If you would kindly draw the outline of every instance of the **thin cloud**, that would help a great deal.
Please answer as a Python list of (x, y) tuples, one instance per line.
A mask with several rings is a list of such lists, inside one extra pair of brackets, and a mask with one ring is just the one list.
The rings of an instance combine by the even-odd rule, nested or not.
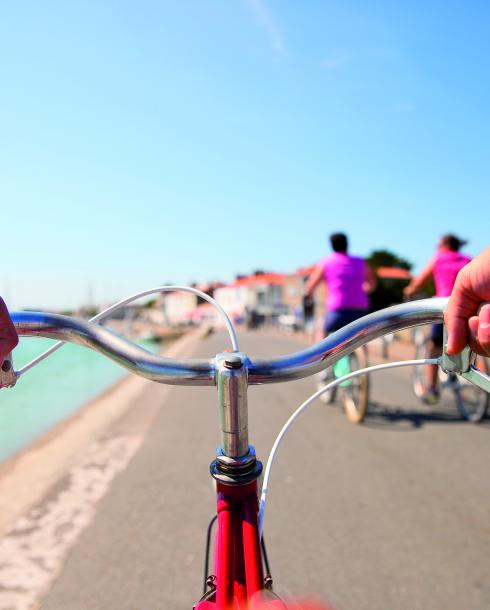
[(247, 5), (251, 10), (258, 25), (264, 30), (268, 37), (272, 48), (275, 53), (281, 53), (284, 49), (283, 35), (276, 21), (264, 0), (245, 0)]

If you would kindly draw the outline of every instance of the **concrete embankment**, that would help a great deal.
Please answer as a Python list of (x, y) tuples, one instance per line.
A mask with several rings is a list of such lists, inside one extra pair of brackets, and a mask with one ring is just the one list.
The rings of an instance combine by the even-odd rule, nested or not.
[[(83, 455), (90, 443), (105, 433), (109, 427), (133, 407), (138, 408), (138, 415), (141, 422), (148, 422), (152, 415), (145, 406), (144, 395), (154, 384), (142, 378), (128, 375), (52, 429), (33, 444), (0, 465), (0, 535), (5, 533), (18, 515), (22, 514), (42, 497)], [(170, 357), (187, 357), (203, 334), (203, 330), (194, 330), (179, 338), (165, 350), (164, 354)], [(163, 399), (165, 388), (160, 387), (160, 395)]]

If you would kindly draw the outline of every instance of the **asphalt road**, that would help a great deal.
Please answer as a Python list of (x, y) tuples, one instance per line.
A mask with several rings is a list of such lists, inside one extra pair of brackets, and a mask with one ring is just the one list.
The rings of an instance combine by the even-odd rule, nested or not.
[[(285, 597), (311, 595), (328, 600), (338, 610), (481, 610), (490, 608), (490, 426), (486, 423), (476, 426), (462, 422), (450, 403), (431, 410), (419, 404), (412, 396), (407, 372), (400, 370), (377, 374), (373, 379), (373, 401), (370, 415), (362, 427), (348, 423), (339, 406), (316, 405), (295, 425), (280, 450), (272, 479), (265, 531), (276, 591)], [(205, 528), (213, 513), (214, 499), (208, 468), (218, 441), (215, 389), (174, 388), (162, 406), (158, 386), (152, 386), (145, 397), (147, 405), (161, 407), (139, 452), (116, 479), (101, 502), (96, 515), (73, 548), (58, 579), (44, 600), (43, 610), (182, 610), (191, 608), (201, 592)], [(276, 434), (288, 415), (315, 388), (312, 379), (250, 389), (250, 439), (264, 461)], [(265, 337), (254, 333), (242, 335), (242, 350), (255, 355), (277, 355), (299, 347), (288, 337)], [(214, 354), (227, 344), (224, 335), (216, 335), (199, 344), (196, 356)], [(133, 414), (117, 424), (124, 433), (141, 427), (137, 404)]]

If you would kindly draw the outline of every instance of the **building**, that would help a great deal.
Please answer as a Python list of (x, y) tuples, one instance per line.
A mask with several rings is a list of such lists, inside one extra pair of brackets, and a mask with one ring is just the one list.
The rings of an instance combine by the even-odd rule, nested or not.
[(278, 316), (285, 312), (285, 308), (283, 300), (283, 288), (286, 276), (279, 273), (267, 273), (259, 271), (249, 276), (239, 277), (232, 283), (215, 290), (214, 297), (227, 313), (231, 319), (238, 323), (243, 322), (253, 326), (266, 322), (275, 322)]
[[(209, 309), (200, 307), (205, 303), (203, 298), (193, 293), (175, 290), (177, 291), (164, 293), (162, 299), (162, 306), (167, 324), (174, 326), (184, 324), (201, 319), (208, 316)], [(213, 296), (215, 290), (223, 284), (216, 282), (212, 282), (206, 284), (194, 285), (193, 287), (211, 296)]]
[(173, 292), (168, 292), (163, 294), (163, 306), (162, 306), (167, 324), (174, 326), (187, 323), (189, 322), (188, 313), (196, 308), (198, 304), (197, 299), (197, 295), (191, 293), (180, 291)]

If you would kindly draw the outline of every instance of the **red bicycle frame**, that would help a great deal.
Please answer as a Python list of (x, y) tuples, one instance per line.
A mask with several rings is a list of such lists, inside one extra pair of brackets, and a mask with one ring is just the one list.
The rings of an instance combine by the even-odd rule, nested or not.
[[(262, 599), (261, 594), (267, 595), (264, 579), (261, 547), (258, 526), (258, 511), (257, 480), (241, 485), (225, 485), (217, 480), (217, 515), (218, 513), (214, 566), (216, 579), (213, 600), (201, 601), (195, 606), (195, 610), (243, 610), (249, 607), (249, 603), (255, 599)], [(263, 601), (267, 608), (281, 610), (285, 609), (285, 605), (278, 598), (266, 600), (265, 596)]]

